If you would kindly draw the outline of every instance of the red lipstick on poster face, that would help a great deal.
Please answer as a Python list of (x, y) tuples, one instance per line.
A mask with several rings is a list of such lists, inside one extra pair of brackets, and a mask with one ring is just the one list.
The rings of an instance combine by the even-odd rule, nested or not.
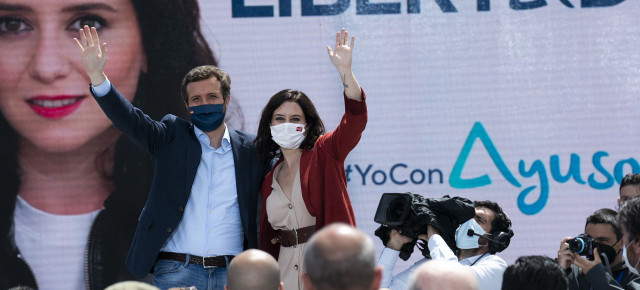
[(32, 110), (37, 114), (45, 118), (52, 119), (59, 119), (67, 116), (76, 111), (86, 98), (85, 96), (58, 95), (54, 96), (50, 96), (40, 95), (26, 100)]

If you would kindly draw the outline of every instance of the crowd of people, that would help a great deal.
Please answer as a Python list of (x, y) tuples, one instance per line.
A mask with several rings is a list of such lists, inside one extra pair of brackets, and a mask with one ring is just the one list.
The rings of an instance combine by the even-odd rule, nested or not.
[[(592, 238), (594, 245), (590, 253), (576, 253), (569, 245), (571, 238), (562, 239), (557, 258), (537, 255), (526, 255), (520, 257), (510, 266), (495, 254), (509, 245), (497, 245), (505, 240), (494, 234), (510, 224), (507, 216), (498, 205), (489, 201), (475, 202), (476, 216), (466, 222), (472, 226), (460, 225), (456, 238), (457, 255), (443, 242), (436, 229), (430, 227), (421, 239), (428, 241), (429, 255), (411, 267), (395, 276), (391, 274), (399, 252), (397, 247), (412, 240), (394, 230), (390, 240), (376, 262), (372, 241), (367, 234), (350, 225), (342, 223), (333, 223), (316, 232), (306, 243), (303, 259), (305, 267), (299, 275), (304, 289), (344, 289), (475, 290), (490, 289), (519, 290), (640, 289), (640, 242), (640, 174), (628, 174), (623, 180), (620, 192), (619, 213), (612, 209), (599, 209), (586, 219), (585, 234)], [(273, 256), (261, 250), (249, 249), (234, 258), (228, 268), (226, 289), (290, 289), (283, 286), (281, 269)], [(485, 231), (480, 235), (459, 234), (460, 230)], [(139, 288), (118, 288), (123, 289), (143, 289)]]
[[(188, 19), (198, 19), (197, 10), (183, 8), (180, 21), (188, 23), (174, 34), (190, 36), (183, 42), (200, 50), (190, 52), (173, 71), (184, 71), (184, 65), (190, 66), (179, 88), (183, 100), (146, 99), (150, 94), (169, 96), (177, 87), (168, 89), (165, 82), (142, 82), (151, 66), (165, 65), (169, 71), (176, 62), (147, 57), (151, 48), (140, 31), (153, 38), (145, 19), (137, 17), (138, 2), (116, 1), (117, 7), (61, 6), (60, 10), (98, 10), (106, 20), (91, 19), (93, 26), (82, 25), (75, 43), (83, 71), (76, 81), (90, 80), (90, 101), (80, 97), (68, 102), (89, 102), (94, 112), (102, 111), (107, 118), (80, 128), (49, 128), (61, 136), (81, 132), (63, 142), (50, 142), (45, 133), (19, 127), (25, 113), (4, 113), (0, 122), (0, 136), (10, 136), (9, 149), (19, 157), (8, 161), (9, 168), (22, 168), (22, 174), (0, 167), (0, 173), (7, 174), (2, 184), (12, 192), (2, 204), (9, 217), (0, 229), (8, 236), (0, 251), (0, 287), (10, 289), (57, 289), (62, 288), (121, 289), (335, 289), (640, 289), (640, 174), (625, 175), (620, 186), (619, 210), (599, 209), (586, 219), (583, 238), (567, 237), (561, 240), (557, 257), (523, 256), (510, 265), (497, 255), (508, 247), (514, 234), (510, 218), (495, 201), (473, 201), (474, 216), (455, 225), (455, 235), (429, 223), (422, 234), (412, 238), (393, 228), (378, 259), (370, 236), (357, 228), (346, 184), (345, 159), (357, 145), (368, 121), (366, 97), (351, 68), (355, 38), (343, 29), (336, 33), (335, 45), (326, 51), (342, 82), (345, 111), (338, 127), (328, 133), (310, 97), (298, 90), (284, 89), (271, 97), (262, 111), (257, 136), (227, 127), (232, 109), (229, 74), (217, 67), (213, 55), (200, 34), (198, 25)], [(30, 187), (29, 178), (43, 174), (28, 165), (43, 164), (46, 171), (57, 171), (59, 159), (80, 152), (77, 172), (97, 177), (76, 188), (96, 193), (85, 195), (50, 185), (51, 196), (42, 200), (40, 189)], [(42, 237), (61, 240), (59, 225), (69, 223), (78, 226), (68, 233), (84, 242), (68, 246), (54, 256), (43, 248)], [(423, 258), (404, 271), (392, 275), (402, 249), (419, 241)], [(132, 39), (127, 50), (114, 45), (110, 62), (128, 65), (105, 73), (108, 44), (101, 42), (98, 33)], [(113, 10), (129, 13), (132, 29), (103, 29)], [(31, 72), (42, 84), (59, 77), (60, 72), (49, 71), (36, 59)], [(130, 189), (149, 191), (147, 200), (135, 200), (119, 210), (117, 200), (128, 198)], [(64, 112), (38, 108), (37, 113), (51, 119), (63, 117)], [(49, 214), (73, 214), (73, 220), (54, 219)], [(74, 207), (60, 201), (82, 197)], [(48, 104), (48, 100), (33, 99), (32, 107)], [(120, 164), (113, 157), (125, 155), (130, 163)], [(58, 263), (56, 258), (64, 257), (79, 263)], [(50, 272), (50, 260), (60, 267)], [(135, 186), (149, 180), (150, 188)], [(105, 251), (107, 243), (118, 252)], [(131, 218), (138, 220), (134, 231)], [(19, 10), (28, 4), (11, 6)], [(573, 244), (582, 243), (578, 251)], [(130, 281), (136, 279), (154, 284)], [(42, 37), (55, 37), (44, 32)], [(32, 235), (37, 229), (44, 233)], [(151, 161), (139, 156), (148, 155)]]

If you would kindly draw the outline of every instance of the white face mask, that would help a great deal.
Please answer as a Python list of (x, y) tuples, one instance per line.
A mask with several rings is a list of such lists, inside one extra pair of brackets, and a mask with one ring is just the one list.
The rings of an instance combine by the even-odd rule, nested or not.
[(272, 140), (278, 144), (281, 148), (290, 149), (298, 149), (305, 138), (305, 124), (286, 123), (282, 123), (274, 126), (270, 126), (271, 136), (272, 134)]
[(625, 246), (623, 244), (623, 250), (622, 248), (623, 253), (622, 253), (624, 260), (625, 264), (629, 270), (631, 272), (637, 275), (639, 273), (636, 267), (637, 267), (640, 262), (640, 257), (639, 257), (637, 262), (636, 262), (635, 266), (631, 266), (627, 256), (627, 249), (631, 244), (633, 242), (630, 242), (629, 245)]
[(460, 225), (456, 231), (455, 238), (457, 247), (461, 249), (470, 249), (479, 248), (480, 245), (478, 244), (479, 236), (475, 235), (469, 236), (468, 234), (468, 230), (472, 229), (475, 234), (482, 235), (486, 233), (478, 223), (473, 218)]

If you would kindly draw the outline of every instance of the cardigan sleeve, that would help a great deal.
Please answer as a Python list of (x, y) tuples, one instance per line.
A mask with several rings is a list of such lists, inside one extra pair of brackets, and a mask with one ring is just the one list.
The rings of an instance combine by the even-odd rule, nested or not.
[(318, 140), (315, 146), (321, 147), (326, 146), (332, 157), (337, 160), (344, 161), (351, 150), (357, 145), (366, 126), (367, 120), (367, 115), (366, 96), (363, 90), (361, 89), (363, 99), (361, 101), (349, 99), (343, 95), (345, 106), (345, 112), (338, 127), (332, 132), (330, 132)]

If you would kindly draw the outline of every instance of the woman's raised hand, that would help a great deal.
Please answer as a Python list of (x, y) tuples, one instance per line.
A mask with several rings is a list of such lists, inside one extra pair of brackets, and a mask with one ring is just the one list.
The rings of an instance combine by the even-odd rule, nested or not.
[(103, 71), (103, 70), (107, 60), (107, 54), (106, 43), (100, 44), (100, 43), (97, 31), (94, 27), (89, 28), (86, 24), (83, 28), (79, 30), (80, 40), (74, 38), (75, 41), (82, 58), (82, 63), (86, 72), (90, 78), (93, 85), (97, 86), (103, 83), (107, 79)]
[(351, 69), (352, 58), (352, 54), (353, 50), (355, 37), (352, 37), (349, 45), (349, 40), (348, 33), (343, 27), (341, 31), (337, 32), (336, 39), (335, 48), (332, 50), (330, 46), (327, 46), (327, 50), (330, 58), (333, 64), (338, 70), (341, 74), (348, 73)]
[(354, 45), (355, 37), (352, 37), (349, 45), (349, 40), (348, 33), (344, 28), (337, 32), (335, 47), (332, 51), (331, 46), (327, 46), (327, 51), (332, 62), (338, 71), (344, 87), (344, 92), (347, 98), (357, 100), (362, 100), (361, 89), (353, 73), (351, 65), (352, 65), (352, 56)]

